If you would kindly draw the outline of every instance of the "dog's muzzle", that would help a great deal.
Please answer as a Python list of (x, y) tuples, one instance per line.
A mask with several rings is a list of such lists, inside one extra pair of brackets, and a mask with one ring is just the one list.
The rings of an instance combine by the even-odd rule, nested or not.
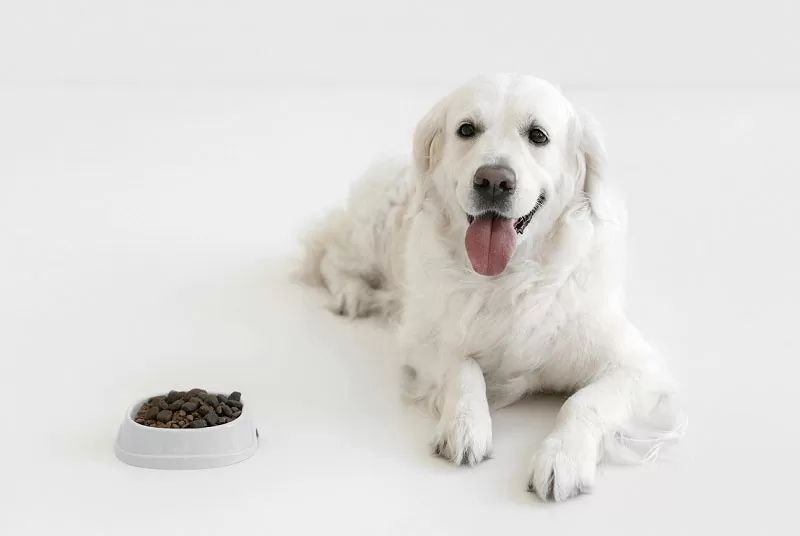
[[(514, 228), (517, 234), (522, 234), (531, 221), (533, 217), (546, 201), (546, 195), (544, 190), (542, 190), (539, 195), (535, 204), (531, 211), (524, 216), (514, 221)], [(484, 211), (476, 216), (474, 215), (467, 214), (467, 219), (470, 224), (478, 217), (490, 216), (503, 217), (502, 213), (491, 210)]]

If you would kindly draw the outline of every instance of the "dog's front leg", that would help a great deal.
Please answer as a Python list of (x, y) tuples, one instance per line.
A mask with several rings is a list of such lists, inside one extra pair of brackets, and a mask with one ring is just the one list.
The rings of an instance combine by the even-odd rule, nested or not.
[(637, 404), (649, 391), (645, 388), (648, 384), (641, 372), (627, 367), (619, 367), (605, 374), (578, 391), (565, 402), (558, 414), (556, 427), (547, 437), (532, 460), (528, 488), (544, 500), (562, 501), (580, 493), (589, 491), (593, 484), (604, 434), (620, 427), (628, 420)]
[(464, 358), (453, 362), (446, 370), (437, 402), (440, 412), (440, 418), (434, 443), (435, 453), (458, 465), (464, 464), (475, 465), (490, 456), (492, 447), (492, 425), (487, 398), (485, 381), (482, 370), (473, 358)]

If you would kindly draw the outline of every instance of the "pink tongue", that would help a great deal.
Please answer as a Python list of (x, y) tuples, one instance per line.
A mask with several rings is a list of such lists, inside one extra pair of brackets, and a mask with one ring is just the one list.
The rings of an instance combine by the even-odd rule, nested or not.
[(466, 249), (474, 270), (481, 275), (494, 276), (503, 272), (508, 265), (516, 244), (516, 236), (513, 220), (490, 216), (475, 219), (470, 225), (467, 231), (465, 241)]

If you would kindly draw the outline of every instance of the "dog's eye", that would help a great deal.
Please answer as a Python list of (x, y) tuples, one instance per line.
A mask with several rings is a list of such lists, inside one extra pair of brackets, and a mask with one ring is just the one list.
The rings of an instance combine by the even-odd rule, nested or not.
[(534, 127), (529, 130), (528, 134), (528, 138), (530, 142), (536, 145), (544, 145), (548, 143), (549, 139), (546, 133), (540, 127)]
[(469, 138), (474, 137), (476, 133), (476, 129), (474, 125), (470, 123), (464, 123), (460, 125), (457, 131), (459, 137), (464, 138)]

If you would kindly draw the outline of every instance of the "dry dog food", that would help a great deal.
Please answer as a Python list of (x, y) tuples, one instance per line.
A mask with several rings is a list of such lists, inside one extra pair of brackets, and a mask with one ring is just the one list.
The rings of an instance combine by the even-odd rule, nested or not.
[(243, 408), (240, 392), (235, 391), (228, 395), (218, 394), (210, 394), (202, 389), (193, 389), (189, 391), (171, 391), (165, 395), (152, 397), (140, 408), (135, 418), (135, 422), (144, 426), (159, 428), (179, 429), (186, 428), (202, 428), (229, 423), (240, 416)]

